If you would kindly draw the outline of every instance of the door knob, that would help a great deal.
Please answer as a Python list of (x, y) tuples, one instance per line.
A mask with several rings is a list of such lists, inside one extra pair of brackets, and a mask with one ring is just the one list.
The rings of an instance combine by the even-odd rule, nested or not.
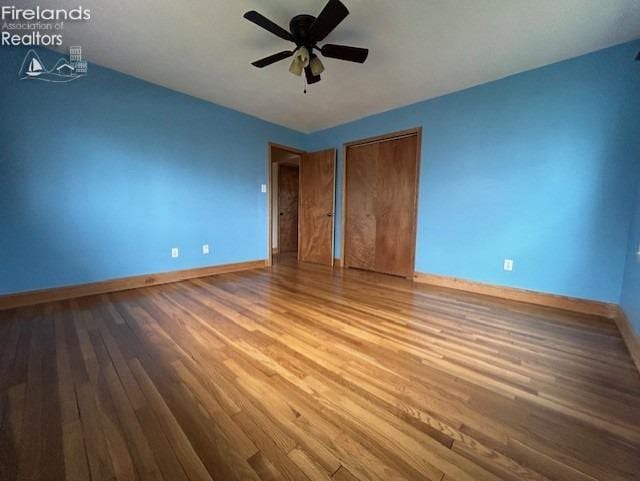
[(325, 215), (328, 217), (333, 217), (335, 214), (332, 212), (328, 213)]
[(280, 212), (279, 215), (282, 216), (285, 214), (282, 212)]

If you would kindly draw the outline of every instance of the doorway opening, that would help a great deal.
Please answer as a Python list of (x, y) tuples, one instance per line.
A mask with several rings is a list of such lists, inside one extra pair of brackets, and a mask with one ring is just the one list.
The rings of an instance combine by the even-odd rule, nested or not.
[(306, 262), (332, 266), (334, 258), (335, 206), (335, 171), (336, 153), (335, 149), (313, 152), (306, 152), (293, 148), (269, 142), (268, 172), (269, 176), (269, 189), (268, 210), (269, 214), (268, 249), (268, 266), (280, 262)]
[(271, 219), (271, 244), (272, 262), (276, 263), (290, 261), (297, 258), (299, 241), (298, 221), (299, 215), (300, 164), (303, 154), (284, 147), (272, 145), (271, 150)]

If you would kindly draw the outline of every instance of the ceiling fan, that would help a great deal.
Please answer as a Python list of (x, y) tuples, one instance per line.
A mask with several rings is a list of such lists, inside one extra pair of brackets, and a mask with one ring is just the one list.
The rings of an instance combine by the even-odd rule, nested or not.
[(311, 15), (305, 14), (297, 15), (291, 19), (288, 31), (268, 19), (256, 11), (250, 11), (244, 14), (245, 18), (275, 35), (283, 39), (295, 43), (296, 47), (292, 50), (285, 50), (251, 63), (256, 67), (262, 68), (290, 57), (294, 57), (289, 69), (294, 75), (301, 76), (303, 69), (308, 84), (313, 84), (321, 80), (320, 74), (324, 71), (324, 67), (314, 50), (320, 53), (325, 57), (360, 63), (364, 63), (368, 55), (368, 49), (355, 47), (331, 44), (325, 44), (320, 47), (316, 44), (323, 41), (348, 15), (349, 11), (340, 0), (329, 0), (317, 18)]

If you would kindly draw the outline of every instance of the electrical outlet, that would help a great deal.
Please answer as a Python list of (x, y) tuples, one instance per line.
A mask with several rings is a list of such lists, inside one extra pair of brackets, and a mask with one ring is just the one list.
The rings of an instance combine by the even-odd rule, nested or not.
[(204, 255), (208, 255), (210, 251), (209, 246), (208, 244), (204, 244), (203, 246), (202, 244), (202, 252)]
[(267, 191), (267, 184), (261, 184), (261, 193), (266, 193)]
[(514, 261), (510, 259), (506, 259), (504, 260), (503, 269), (506, 271), (513, 271), (514, 263)]
[(171, 249), (171, 257), (174, 258), (178, 258), (179, 256), (179, 249), (176, 247)]

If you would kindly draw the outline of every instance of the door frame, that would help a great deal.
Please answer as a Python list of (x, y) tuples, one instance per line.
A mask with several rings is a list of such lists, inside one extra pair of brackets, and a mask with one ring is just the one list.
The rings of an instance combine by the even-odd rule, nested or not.
[(273, 157), (272, 152), (274, 148), (302, 156), (307, 153), (299, 149), (272, 142), (268, 142), (267, 170), (268, 172), (267, 197), (268, 223), (268, 248), (266, 264), (268, 268), (273, 265), (273, 238), (273, 218), (272, 214), (274, 195), (272, 185), (273, 181), (272, 176)]
[(412, 270), (409, 278), (413, 279), (415, 275), (415, 261), (417, 246), (417, 222), (420, 172), (422, 133), (422, 126), (413, 128), (352, 141), (343, 144), (342, 181), (341, 231), (340, 248), (340, 267), (346, 268), (345, 257), (346, 231), (347, 233), (346, 218), (347, 204), (348, 200), (347, 189), (347, 175), (348, 149), (353, 147), (416, 136), (416, 170), (414, 208), (413, 231), (414, 237), (413, 241), (412, 260)]

